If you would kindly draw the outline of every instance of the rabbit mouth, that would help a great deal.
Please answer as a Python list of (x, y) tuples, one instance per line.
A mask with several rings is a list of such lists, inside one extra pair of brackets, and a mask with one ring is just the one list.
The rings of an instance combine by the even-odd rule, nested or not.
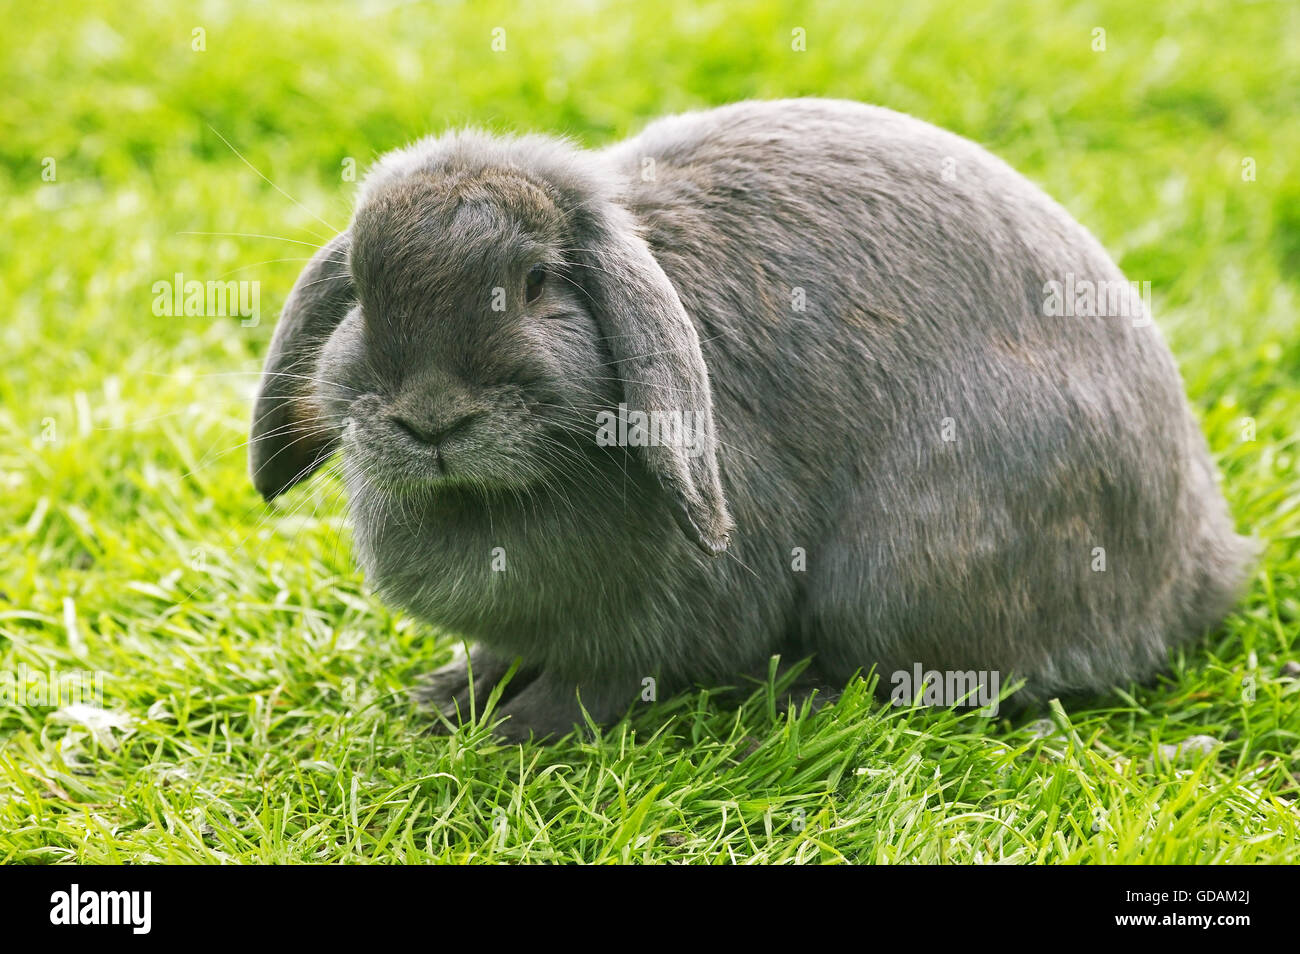
[(354, 402), (340, 422), (343, 457), (349, 478), (389, 493), (411, 493), (424, 496), (457, 487), (515, 488), (531, 479), (536, 466), (517, 427), (511, 429), (514, 436), (504, 440), (498, 432), (503, 422), (491, 420), (488, 414), (477, 414), (436, 430), (403, 418), (377, 396), (366, 395)]
[(343, 421), (343, 453), (360, 477), (375, 479), (382, 486), (390, 488), (419, 487), (432, 488), (455, 481), (458, 469), (452, 458), (461, 456), (444, 444), (430, 442), (399, 422), (380, 416), (363, 417), (354, 412)]

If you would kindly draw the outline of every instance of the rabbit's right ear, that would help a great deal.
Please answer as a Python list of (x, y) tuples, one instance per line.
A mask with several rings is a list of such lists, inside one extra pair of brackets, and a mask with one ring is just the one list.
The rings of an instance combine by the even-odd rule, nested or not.
[(715, 556), (726, 550), (733, 525), (720, 480), (709, 376), (696, 330), (673, 285), (642, 238), (630, 213), (612, 202), (588, 203), (574, 214), (580, 218), (582, 246), (574, 254), (587, 260), (580, 273), (622, 384), (626, 407), (651, 419), (683, 422), (673, 440), (639, 446), (640, 458), (672, 501), (672, 512), (684, 534), (708, 555)]
[(332, 452), (339, 436), (320, 416), (310, 398), (311, 375), (322, 346), (356, 301), (348, 265), (350, 235), (346, 231), (321, 248), (302, 272), (289, 295), (272, 338), (255, 407), (249, 446), (250, 471), (255, 488), (268, 502), (311, 474)]

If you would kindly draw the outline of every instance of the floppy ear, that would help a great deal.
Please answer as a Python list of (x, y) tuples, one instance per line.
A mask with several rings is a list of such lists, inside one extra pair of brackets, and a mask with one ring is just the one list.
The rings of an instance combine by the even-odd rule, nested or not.
[(255, 406), (249, 449), (250, 468), (253, 484), (266, 500), (271, 500), (311, 474), (332, 452), (338, 435), (320, 419), (310, 400), (310, 378), (321, 347), (355, 302), (347, 261), (350, 236), (344, 232), (323, 247), (310, 261), (291, 290), (273, 336)]
[(696, 330), (676, 291), (636, 229), (634, 218), (624, 209), (611, 203), (600, 207), (585, 206), (583, 249), (574, 253), (588, 264), (579, 278), (590, 295), (596, 320), (602, 329), (623, 388), (628, 412), (645, 412), (650, 419), (683, 420), (680, 440), (637, 448), (643, 462), (674, 502), (674, 516), (684, 533), (706, 553), (715, 556), (726, 549), (733, 526), (719, 478), (709, 379)]

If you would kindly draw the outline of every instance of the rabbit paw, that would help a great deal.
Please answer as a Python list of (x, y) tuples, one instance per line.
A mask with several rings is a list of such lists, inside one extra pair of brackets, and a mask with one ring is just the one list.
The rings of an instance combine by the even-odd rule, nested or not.
[(494, 734), (510, 743), (520, 743), (529, 741), (554, 743), (575, 730), (590, 735), (593, 721), (597, 726), (615, 722), (630, 703), (627, 699), (620, 703), (588, 697), (591, 693), (584, 694), (572, 684), (552, 679), (542, 674), (499, 709), (496, 715), (505, 718), (492, 729)]
[[(454, 724), (465, 724), (482, 714), (492, 691), (509, 670), (512, 663), (476, 646), (467, 654), (423, 677), (412, 693), (417, 703), (432, 713), (438, 713)], [(519, 693), (530, 682), (531, 674), (521, 669), (515, 673), (503, 693), (503, 700)], [(440, 721), (437, 726), (442, 729), (446, 728)]]

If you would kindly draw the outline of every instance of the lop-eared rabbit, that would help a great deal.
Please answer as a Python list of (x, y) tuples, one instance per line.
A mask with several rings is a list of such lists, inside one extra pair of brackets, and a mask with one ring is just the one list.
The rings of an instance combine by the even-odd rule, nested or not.
[(1054, 201), (980, 146), (908, 116), (850, 101), (754, 101), (657, 120), (634, 138), (595, 152), (551, 136), (451, 132), (384, 155), (364, 181), (350, 227), (316, 254), (290, 293), (271, 345), (252, 426), (251, 467), (256, 488), (271, 500), (341, 451), (357, 558), (378, 594), (440, 630), (472, 640), (472, 653), (431, 676), (424, 697), (447, 713), (468, 712), (470, 665), (479, 702), (519, 658), (499, 711), (506, 739), (559, 736), (586, 720), (614, 721), (647, 693), (738, 682), (773, 656), (811, 658), (816, 680), (841, 687), (859, 671), (984, 671), (1024, 680), (1020, 699), (1102, 689), (1152, 675), (1173, 647), (1215, 626), (1230, 609), (1250, 570), (1253, 548), (1236, 533), (1173, 359), (1141, 300), (1099, 244)]

